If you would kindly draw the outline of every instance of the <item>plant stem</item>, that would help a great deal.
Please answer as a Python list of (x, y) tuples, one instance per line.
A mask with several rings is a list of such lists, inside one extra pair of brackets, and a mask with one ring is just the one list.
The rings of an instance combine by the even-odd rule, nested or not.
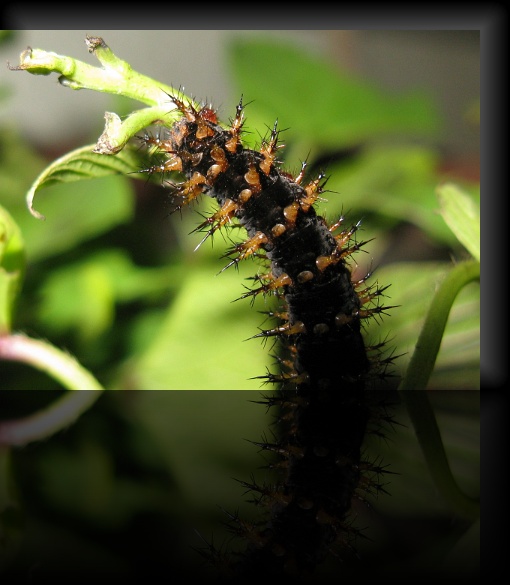
[(16, 67), (8, 66), (12, 70), (24, 70), (36, 75), (47, 75), (53, 72), (60, 74), (59, 81), (63, 86), (76, 90), (85, 89), (124, 96), (138, 101), (152, 107), (134, 112), (123, 121), (115, 113), (105, 112), (106, 124), (104, 132), (97, 142), (94, 152), (101, 154), (116, 154), (137, 131), (159, 121), (170, 123), (174, 121), (178, 115), (177, 107), (169, 97), (178, 93), (180, 98), (188, 102), (195, 107), (199, 107), (192, 99), (171, 87), (137, 72), (125, 61), (118, 58), (106, 44), (102, 38), (86, 36), (86, 42), (89, 51), (101, 62), (102, 67), (95, 67), (73, 58), (42, 50), (29, 48), (20, 55), (20, 64)]
[(102, 387), (89, 371), (84, 368), (69, 354), (60, 350), (47, 342), (30, 338), (22, 334), (0, 335), (0, 359), (12, 360), (27, 363), (44, 372), (62, 384), (64, 388), (71, 390), (103, 390)]
[(398, 390), (421, 390), (425, 389), (434, 367), (450, 311), (456, 296), (465, 285), (480, 278), (480, 265), (478, 261), (473, 260), (460, 263), (451, 270), (441, 284), (434, 297), (431, 304), (413, 354), (406, 373), (400, 385)]
[[(86, 42), (89, 52), (93, 53), (103, 66), (96, 67), (73, 58), (42, 50), (29, 48), (20, 55), (20, 65), (16, 67), (10, 67), (11, 70), (24, 70), (37, 75), (47, 75), (53, 72), (60, 74), (59, 82), (66, 87), (77, 90), (86, 89), (126, 96), (151, 106), (161, 105), (169, 100), (167, 93), (174, 93), (174, 88), (158, 82), (133, 70), (129, 64), (115, 56), (111, 50), (101, 38), (95, 37), (87, 37)], [(168, 107), (175, 107), (172, 103)]]
[(105, 128), (102, 134), (99, 138), (93, 150), (94, 153), (111, 155), (118, 153), (137, 132), (154, 124), (163, 122), (168, 124), (174, 120), (178, 114), (174, 111), (173, 104), (167, 102), (163, 105), (137, 110), (128, 115), (124, 122), (117, 114), (110, 112), (105, 112)]

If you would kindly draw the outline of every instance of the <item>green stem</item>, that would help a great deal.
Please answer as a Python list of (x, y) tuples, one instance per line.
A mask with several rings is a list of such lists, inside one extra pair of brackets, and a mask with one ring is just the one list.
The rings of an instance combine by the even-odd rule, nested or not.
[(480, 262), (472, 260), (458, 264), (451, 270), (441, 284), (434, 297), (431, 304), (413, 354), (406, 373), (400, 385), (398, 390), (420, 390), (425, 389), (435, 364), (450, 311), (456, 296), (465, 285), (480, 278)]
[(66, 87), (77, 90), (86, 89), (126, 96), (151, 106), (161, 105), (165, 102), (171, 107), (176, 107), (172, 104), (168, 104), (168, 93), (172, 94), (175, 90), (171, 87), (158, 82), (133, 70), (129, 64), (115, 56), (111, 50), (101, 38), (87, 36), (86, 41), (89, 52), (93, 53), (103, 66), (95, 67), (73, 58), (42, 50), (29, 48), (20, 55), (20, 65), (16, 67), (10, 67), (11, 70), (24, 70), (37, 75), (47, 75), (53, 72), (60, 74), (59, 82)]
[[(173, 122), (178, 115), (176, 106), (168, 97), (177, 93), (174, 88), (134, 71), (130, 65), (116, 56), (101, 38), (86, 36), (86, 43), (89, 50), (101, 63), (102, 67), (95, 67), (73, 58), (42, 50), (29, 48), (20, 55), (20, 64), (16, 67), (8, 66), (12, 70), (23, 70), (36, 75), (48, 75), (53, 72), (60, 74), (59, 81), (63, 86), (76, 90), (85, 89), (129, 97), (151, 107), (147, 109), (136, 111), (123, 121), (115, 114), (107, 112), (105, 130), (96, 145), (94, 152), (101, 154), (115, 154), (120, 151), (131, 137), (139, 130), (159, 121), (169, 123)], [(200, 106), (179, 91), (179, 97), (197, 108)]]
[(154, 124), (163, 122), (168, 124), (175, 120), (178, 115), (174, 110), (173, 105), (168, 103), (162, 106), (156, 106), (139, 110), (132, 113), (123, 121), (117, 114), (110, 112), (105, 112), (105, 128), (102, 134), (99, 138), (93, 150), (94, 153), (111, 155), (118, 153), (137, 132)]

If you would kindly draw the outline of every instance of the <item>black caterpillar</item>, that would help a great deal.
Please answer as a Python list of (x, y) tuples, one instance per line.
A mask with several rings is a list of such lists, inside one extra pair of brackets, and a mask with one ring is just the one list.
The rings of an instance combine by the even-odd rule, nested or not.
[(254, 278), (260, 284), (242, 297), (271, 293), (283, 304), (270, 315), (279, 319), (277, 326), (254, 336), (280, 340), (279, 372), (260, 377), (268, 383), (277, 384), (277, 390), (260, 401), (277, 410), (275, 439), (254, 443), (262, 449), (273, 453), (276, 461), (269, 466), (279, 471), (279, 480), (267, 485), (240, 482), (256, 496), (256, 503), (269, 508), (269, 520), (253, 524), (229, 513), (229, 530), (249, 543), (243, 552), (227, 556), (210, 546), (207, 555), (229, 575), (246, 580), (286, 574), (300, 576), (310, 574), (330, 554), (337, 555), (352, 544), (356, 531), (349, 526), (350, 502), (358, 491), (380, 491), (379, 475), (384, 472), (382, 467), (362, 460), (362, 444), (372, 421), (376, 421), (375, 432), (384, 417), (384, 402), (373, 390), (373, 381), (386, 377), (386, 369), (393, 359), (380, 356), (383, 343), (367, 348), (362, 335), (362, 321), (389, 308), (376, 303), (385, 289), (364, 284), (369, 276), (353, 283), (347, 259), (366, 243), (354, 240), (359, 224), (342, 230), (343, 217), (331, 226), (315, 212), (314, 204), (324, 190), (325, 180), (323, 174), (303, 185), (306, 163), (296, 178), (280, 169), (276, 154), (280, 148), (277, 124), (258, 151), (244, 147), (241, 140), (244, 119), (242, 99), (228, 130), (219, 125), (216, 112), (209, 106), (198, 109), (175, 96), (170, 97), (182, 114), (165, 136), (146, 134), (141, 141), (163, 159), (143, 171), (152, 174), (178, 172), (186, 179), (180, 184), (167, 180), (177, 210), (204, 193), (216, 199), (220, 209), (196, 228), (206, 232), (205, 239), (221, 228), (239, 224), (246, 229), (249, 239), (231, 248), (229, 267), (254, 254), (267, 259), (268, 273)]

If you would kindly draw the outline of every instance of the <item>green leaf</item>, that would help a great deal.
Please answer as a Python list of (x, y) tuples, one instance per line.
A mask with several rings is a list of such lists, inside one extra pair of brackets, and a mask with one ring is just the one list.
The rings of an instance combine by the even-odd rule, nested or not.
[(82, 261), (67, 265), (50, 273), (41, 288), (41, 302), (38, 313), (38, 317), (44, 328), (59, 333), (69, 330), (74, 331), (83, 343), (91, 343), (99, 335), (112, 326), (115, 316), (115, 305), (122, 302), (130, 302), (145, 297), (160, 297), (170, 289), (173, 283), (175, 270), (171, 265), (158, 268), (140, 268), (134, 264), (124, 250), (108, 249), (87, 257)]
[(132, 216), (134, 207), (133, 188), (131, 181), (125, 176), (106, 176), (100, 179), (58, 184), (48, 188), (41, 204), (46, 216), (46, 221), (37, 221), (28, 212), (18, 217), (18, 222), (25, 236), (27, 254), (31, 261), (40, 260), (73, 248), (81, 242), (97, 236), (129, 220)]
[(29, 188), (33, 177), (37, 176), (45, 167), (47, 162), (30, 147), (15, 129), (3, 127), (0, 133), (0, 204), (6, 206), (17, 222), (19, 217), (18, 209), (23, 208), (22, 212), (26, 213), (23, 197)]
[(412, 222), (435, 240), (452, 246), (456, 243), (450, 232), (438, 216), (435, 189), (437, 185), (437, 171), (438, 159), (437, 154), (427, 148), (416, 146), (401, 146), (375, 145), (366, 149), (352, 161), (346, 161), (328, 168), (329, 179), (327, 185), (328, 192), (323, 195), (328, 202), (319, 206), (330, 218), (346, 213), (350, 221), (355, 221), (370, 214), (370, 219), (366, 220), (365, 227), (374, 225), (373, 215), (385, 219), (387, 223)]
[[(406, 133), (416, 135), (435, 135), (439, 127), (437, 113), (428, 96), (420, 93), (394, 94), (383, 91), (376, 86), (353, 76), (351, 72), (342, 72), (339, 68), (319, 57), (314, 57), (294, 46), (267, 40), (237, 40), (230, 45), (229, 56), (235, 79), (247, 102), (253, 102), (246, 111), (248, 121), (247, 126), (251, 128), (267, 128), (277, 117), (280, 128), (288, 128), (283, 135), (283, 140), (303, 142), (309, 150), (311, 145), (319, 145), (323, 148), (343, 148), (360, 144), (383, 134)], [(255, 132), (253, 139), (261, 141)]]
[[(142, 356), (134, 358), (124, 371), (124, 378), (139, 389), (163, 390), (238, 390), (261, 389), (261, 380), (251, 378), (263, 374), (268, 364), (267, 350), (256, 340), (245, 340), (256, 332), (263, 319), (254, 309), (250, 310), (249, 301), (231, 302), (245, 292), (240, 283), (244, 274), (252, 276), (253, 267), (246, 263), (247, 267), (239, 267), (239, 271), (228, 270), (216, 276), (208, 269), (191, 269), (182, 283), (177, 297), (171, 305)], [(124, 386), (125, 382), (119, 380), (118, 385)]]
[(1, 205), (0, 208), (0, 334), (6, 333), (10, 331), (12, 323), (12, 313), (19, 293), (21, 289), (21, 285), (25, 269), (25, 252), (23, 239), (19, 228), (10, 215)]
[(53, 272), (41, 290), (42, 298), (39, 314), (39, 318), (46, 329), (56, 332), (61, 332), (71, 328), (76, 329), (82, 343), (91, 343), (101, 333), (111, 326), (114, 318), (114, 295), (112, 283), (108, 273), (100, 263), (86, 262), (77, 266), (67, 267), (63, 270)]
[(132, 149), (126, 148), (116, 155), (102, 155), (91, 152), (96, 145), (87, 145), (71, 152), (61, 157), (49, 165), (36, 179), (29, 190), (26, 197), (30, 212), (39, 219), (45, 218), (33, 208), (33, 202), (36, 192), (40, 189), (61, 183), (66, 183), (101, 177), (114, 174), (119, 175), (124, 175), (139, 169), (138, 161)]
[(440, 213), (446, 223), (462, 245), (467, 249), (476, 260), (480, 261), (480, 205), (467, 193), (454, 184), (448, 183), (438, 187), (436, 191), (440, 206)]

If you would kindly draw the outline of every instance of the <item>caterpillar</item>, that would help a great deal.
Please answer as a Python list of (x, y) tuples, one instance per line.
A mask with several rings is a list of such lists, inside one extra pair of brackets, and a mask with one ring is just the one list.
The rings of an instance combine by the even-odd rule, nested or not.
[[(353, 283), (348, 259), (367, 243), (356, 239), (360, 222), (344, 228), (344, 217), (331, 224), (318, 214), (314, 205), (325, 190), (326, 178), (323, 173), (305, 182), (306, 162), (296, 177), (282, 169), (277, 155), (282, 147), (277, 122), (256, 151), (242, 145), (245, 106), (241, 98), (229, 128), (221, 127), (216, 110), (206, 104), (199, 108), (175, 95), (169, 96), (180, 113), (179, 119), (163, 131), (138, 137), (151, 154), (160, 158), (142, 170), (150, 175), (162, 174), (176, 210), (184, 207), (204, 194), (217, 200), (218, 210), (196, 227), (205, 233), (203, 242), (219, 230), (241, 225), (246, 231), (247, 239), (228, 250), (226, 269), (250, 257), (261, 258), (267, 271), (254, 277), (255, 286), (240, 298), (253, 298), (259, 294), (275, 296), (278, 305), (268, 314), (277, 320), (275, 327), (261, 331), (253, 337), (277, 341), (279, 372), (267, 372), (260, 380), (277, 387), (273, 393), (263, 395), (260, 402), (276, 411), (274, 438), (254, 442), (257, 447), (273, 456), (268, 466), (278, 475), (276, 481), (263, 484), (241, 481), (243, 487), (254, 494), (255, 503), (268, 511), (262, 521), (249, 523), (234, 513), (227, 513), (229, 530), (248, 544), (237, 554), (224, 554), (211, 545), (206, 548), (206, 556), (222, 569), (222, 577), (252, 578), (282, 575), (310, 576), (328, 555), (339, 555), (356, 538), (356, 532), (348, 522), (352, 499), (359, 491), (377, 491), (383, 489), (379, 479), (386, 469), (363, 459), (363, 442), (368, 432), (378, 431), (381, 420), (390, 420), (375, 382), (385, 378), (393, 357), (383, 358), (383, 342), (369, 347), (363, 339), (363, 321), (391, 309), (380, 302), (386, 287), (366, 284), (370, 274)], [(182, 183), (171, 180), (176, 172), (183, 177)]]

